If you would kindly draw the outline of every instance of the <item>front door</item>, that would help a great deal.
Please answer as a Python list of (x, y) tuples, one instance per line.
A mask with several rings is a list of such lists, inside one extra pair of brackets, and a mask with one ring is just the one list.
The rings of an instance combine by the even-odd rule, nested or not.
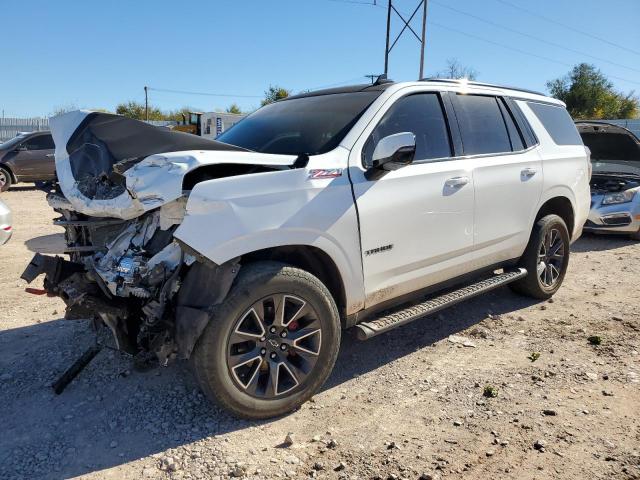
[(14, 163), (17, 167), (16, 174), (21, 181), (27, 181), (50, 180), (55, 178), (55, 172), (54, 143), (50, 134), (44, 133), (26, 139), (21, 145), (14, 159)]
[[(349, 168), (359, 217), (364, 279), (366, 299), (364, 306), (368, 307), (439, 282), (467, 271), (467, 256), (473, 248), (474, 182), (472, 161), (468, 159), (453, 159), (449, 130), (440, 95), (436, 93), (416, 93), (400, 98), (390, 107), (369, 136), (363, 148), (352, 149)], [(370, 180), (365, 177), (365, 171), (378, 141), (386, 136), (402, 132), (412, 132), (416, 138), (416, 155), (413, 163)]]

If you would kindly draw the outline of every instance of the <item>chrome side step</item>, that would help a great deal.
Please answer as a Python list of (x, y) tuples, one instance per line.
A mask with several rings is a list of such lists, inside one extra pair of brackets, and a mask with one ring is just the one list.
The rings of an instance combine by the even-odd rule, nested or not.
[(360, 323), (356, 326), (358, 339), (366, 340), (390, 330), (439, 311), (522, 278), (527, 275), (527, 270), (523, 268), (498, 274), (489, 278), (411, 306), (385, 315), (374, 320)]

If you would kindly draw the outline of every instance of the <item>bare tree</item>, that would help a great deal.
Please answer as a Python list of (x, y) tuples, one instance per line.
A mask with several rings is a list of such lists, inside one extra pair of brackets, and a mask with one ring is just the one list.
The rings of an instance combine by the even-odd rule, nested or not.
[(440, 78), (461, 79), (465, 78), (469, 80), (476, 80), (478, 75), (477, 71), (471, 67), (466, 66), (461, 63), (457, 58), (451, 58), (447, 60), (447, 65), (445, 69), (436, 73), (434, 78)]

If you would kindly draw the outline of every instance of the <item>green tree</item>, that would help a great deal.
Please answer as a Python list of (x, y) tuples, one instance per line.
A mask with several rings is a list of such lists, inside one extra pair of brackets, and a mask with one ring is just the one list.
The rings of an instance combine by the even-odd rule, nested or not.
[(242, 112), (239, 106), (235, 103), (234, 103), (230, 105), (226, 110), (227, 113), (236, 114), (242, 114)]
[(282, 87), (276, 86), (271, 85), (267, 91), (265, 91), (265, 97), (260, 104), (263, 106), (274, 102), (288, 97), (290, 95), (290, 91)]
[(577, 65), (565, 76), (547, 82), (547, 88), (552, 96), (562, 101), (567, 105), (567, 109), (573, 118), (578, 119), (633, 118), (639, 114), (640, 103), (633, 91), (627, 94), (622, 93), (615, 90), (611, 81), (598, 69), (593, 65), (582, 63)]
[(451, 58), (447, 60), (447, 65), (445, 69), (433, 75), (437, 78), (460, 79), (465, 78), (469, 80), (476, 80), (478, 74), (476, 70), (470, 67), (463, 65), (457, 58)]
[[(146, 120), (145, 105), (142, 103), (134, 101), (129, 101), (129, 102), (118, 104), (116, 108), (116, 113), (123, 116), (139, 120)], [(149, 105), (148, 120), (166, 120), (168, 116), (157, 107)]]

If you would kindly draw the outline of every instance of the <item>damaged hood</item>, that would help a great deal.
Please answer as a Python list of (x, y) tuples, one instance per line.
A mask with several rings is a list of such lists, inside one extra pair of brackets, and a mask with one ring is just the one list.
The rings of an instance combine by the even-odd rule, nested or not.
[(239, 164), (260, 165), (285, 168), (293, 165), (298, 157), (291, 155), (274, 155), (252, 152), (242, 148), (189, 134), (152, 126), (146, 123), (117, 115), (85, 111), (73, 111), (50, 119), (50, 125), (56, 148), (55, 153), (56, 172), (61, 190), (73, 209), (85, 215), (118, 218), (128, 220), (182, 197), (183, 178), (189, 172), (201, 166), (219, 164)]
[(591, 121), (592, 122), (575, 122), (584, 143), (591, 151), (591, 159), (593, 166), (593, 172), (603, 174), (612, 173), (640, 175), (640, 141), (632, 132), (625, 128), (611, 123)]

